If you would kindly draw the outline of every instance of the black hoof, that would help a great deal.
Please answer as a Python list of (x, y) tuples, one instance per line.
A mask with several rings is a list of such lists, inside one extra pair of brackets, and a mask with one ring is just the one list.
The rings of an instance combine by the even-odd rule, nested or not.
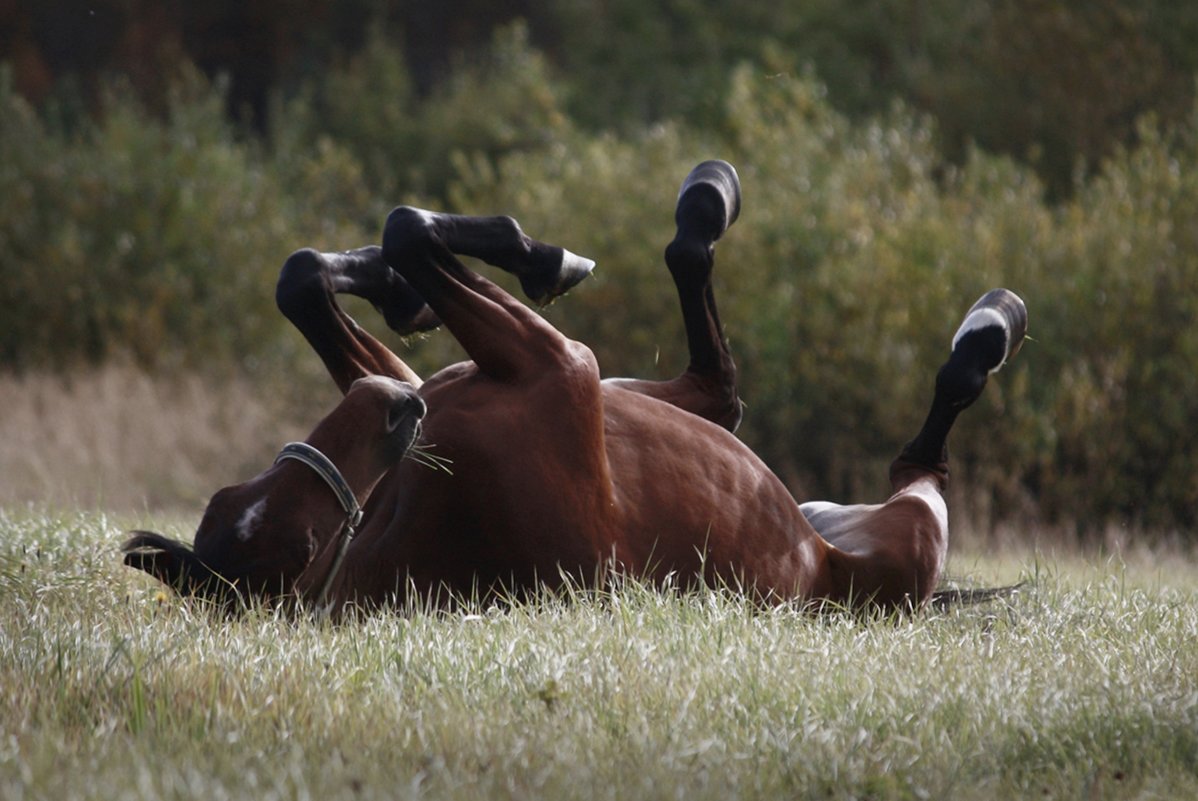
[(388, 282), (384, 291), (372, 293), (372, 296), (367, 298), (383, 317), (388, 327), (402, 336), (406, 336), (435, 330), (443, 323), (418, 293), (396, 272), (388, 268)]
[(741, 204), (740, 182), (735, 168), (727, 162), (720, 160), (710, 160), (697, 165), (682, 183), (678, 197), (675, 218), (679, 230), (695, 230), (709, 243), (717, 241), (738, 218)]
[(968, 311), (953, 339), (952, 346), (954, 353), (961, 349), (974, 350), (977, 367), (989, 374), (996, 372), (1020, 349), (1026, 335), (1028, 319), (1026, 307), (1022, 299), (1010, 290), (999, 288), (987, 292)]
[(537, 243), (533, 247), (533, 261), (538, 268), (520, 277), (521, 286), (527, 297), (535, 303), (543, 305), (564, 294), (591, 274), (595, 266), (595, 261), (577, 255), (560, 247)]
[(1024, 303), (1018, 296), (1006, 289), (995, 289), (980, 298), (968, 311), (952, 341), (952, 353), (937, 375), (937, 393), (955, 409), (962, 409), (970, 405), (980, 396), (989, 375), (997, 371), (1018, 351), (1025, 337), (1027, 326), (1027, 312)]

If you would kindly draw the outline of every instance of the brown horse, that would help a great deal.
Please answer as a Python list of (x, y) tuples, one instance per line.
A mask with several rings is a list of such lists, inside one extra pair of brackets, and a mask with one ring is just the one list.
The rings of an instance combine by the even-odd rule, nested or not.
[[(731, 433), (741, 418), (733, 362), (722, 334), (711, 285), (715, 243), (740, 212), (740, 187), (734, 170), (724, 162), (704, 162), (683, 183), (676, 209), (677, 234), (664, 255), (679, 294), (692, 361), (682, 376), (666, 382), (601, 379), (593, 353), (458, 260), (457, 255), (474, 256), (517, 275), (528, 296), (539, 302), (562, 293), (587, 275), (594, 263), (526, 237), (512, 218), (473, 218), (397, 207), (387, 219), (382, 245), (339, 254), (298, 251), (284, 264), (276, 299), (320, 356), (345, 397), (301, 445), (289, 447), (274, 465), (248, 482), (219, 491), (209, 503), (192, 547), (142, 531), (125, 544), (125, 561), (188, 594), (220, 599), (297, 597), (338, 607), (526, 589), (571, 580), (592, 584), (610, 567), (660, 583), (732, 585), (767, 603), (788, 600), (900, 608), (925, 605), (940, 579), (948, 544), (946, 439), (957, 414), (978, 398), (988, 378), (1019, 348), (1027, 326), (1023, 301), (1006, 290), (992, 290), (968, 310), (937, 379), (927, 422), (891, 465), (892, 497), (873, 506), (799, 505), (766, 465)], [(408, 331), (444, 324), (471, 357), (422, 382), (401, 360), (357, 325), (335, 302), (340, 291), (367, 298), (395, 330)], [(426, 459), (400, 458), (420, 437), (448, 469), (430, 469)]]

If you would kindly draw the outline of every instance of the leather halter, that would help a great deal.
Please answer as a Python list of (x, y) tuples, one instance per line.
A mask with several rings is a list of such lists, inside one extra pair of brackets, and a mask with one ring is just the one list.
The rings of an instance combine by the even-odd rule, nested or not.
[(354, 493), (332, 461), (316, 448), (303, 442), (293, 442), (285, 445), (275, 460), (275, 464), (288, 459), (296, 460), (310, 467), (325, 481), (335, 494), (347, 516), (347, 520), (339, 531), (340, 541), (335, 559), (316, 599), (317, 604), (323, 604), (333, 581), (341, 566), (349, 546), (356, 534), (356, 530), (362, 519), (363, 513)]

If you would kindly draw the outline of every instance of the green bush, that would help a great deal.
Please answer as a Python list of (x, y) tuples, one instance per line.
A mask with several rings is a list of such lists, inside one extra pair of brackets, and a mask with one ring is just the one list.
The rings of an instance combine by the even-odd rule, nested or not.
[(286, 232), (286, 214), (272, 179), (231, 135), (217, 93), (176, 91), (167, 121), (155, 121), (127, 96), (110, 94), (103, 121), (74, 136), (51, 133), (6, 87), (2, 90), (4, 159), (0, 286), (5, 314), (0, 346), (6, 364), (67, 363), (80, 358), (98, 360), (124, 351), (150, 365), (183, 351), (228, 359), (277, 327), (261, 300), (269, 296), (270, 280), (260, 261), (281, 262), (279, 237)]
[(641, 125), (664, 119), (682, 119), (699, 126), (720, 108), (728, 89), (729, 66), (750, 59), (765, 73), (809, 65), (829, 87), (832, 105), (858, 122), (885, 110), (895, 97), (937, 118), (942, 149), (960, 164), (971, 142), (1032, 164), (1056, 198), (1068, 195), (1074, 170), (1093, 168), (1117, 143), (1134, 141), (1134, 119), (1150, 109), (1171, 121), (1182, 120), (1194, 98), (1193, 74), (1198, 67), (1198, 6), (1166, 0), (1097, 0), (1087, 3), (1046, 3), (1039, 0), (872, 0), (855, 4), (850, 13), (838, 0), (808, 0), (804, 2), (679, 0), (645, 3), (634, 0), (558, 0), (526, 12), (545, 33), (541, 39), (574, 88), (567, 103), (573, 117), (592, 129)]
[(381, 26), (372, 29), (363, 48), (324, 80), (289, 101), (279, 103), (276, 119), (276, 139), (284, 150), (308, 148), (331, 140), (351, 154), (364, 166), (366, 183), (375, 196), (394, 204), (402, 197), (418, 196), (444, 198), (455, 173), (454, 162), (463, 156), (484, 157), (492, 162), (506, 153), (544, 148), (558, 140), (570, 123), (559, 108), (558, 89), (552, 82), (543, 57), (529, 46), (527, 32), (522, 23), (496, 30), (491, 46), (460, 66), (429, 97), (417, 98), (400, 49), (388, 39)]
[[(61, 367), (128, 354), (152, 367), (234, 364), (321, 381), (319, 363), (273, 308), (273, 286), (280, 263), (297, 247), (343, 249), (377, 240), (383, 214), (398, 201), (435, 204), (456, 212), (513, 214), (530, 233), (598, 260), (596, 276), (546, 312), (566, 333), (593, 346), (606, 374), (668, 378), (686, 365), (685, 338), (661, 250), (673, 234), (673, 206), (681, 177), (700, 159), (723, 156), (738, 166), (745, 190), (742, 217), (717, 249), (717, 294), (748, 406), (741, 434), (802, 496), (873, 501), (885, 492), (885, 464), (922, 423), (936, 371), (965, 308), (990, 286), (1010, 286), (1029, 302), (1032, 341), (960, 421), (952, 442), (955, 472), (969, 490), (974, 518), (1039, 516), (1088, 530), (1125, 522), (1166, 529), (1198, 524), (1198, 456), (1190, 426), (1198, 417), (1198, 228), (1198, 115), (1178, 127), (1141, 120), (1136, 147), (1118, 150), (1060, 206), (1045, 204), (1043, 186), (1029, 166), (973, 148), (957, 167), (943, 158), (934, 123), (904, 106), (862, 122), (835, 111), (822, 84), (808, 76), (740, 68), (728, 77), (723, 103), (700, 127), (676, 122), (623, 134), (593, 132), (564, 116), (543, 62), (516, 28), (500, 38), (480, 63), (429, 101), (412, 98), (392, 47), (378, 38), (324, 84), (284, 104), (289, 113), (267, 142), (246, 138), (224, 118), (222, 90), (194, 78), (175, 88), (164, 117), (151, 114), (127, 93), (113, 88), (95, 122), (71, 133), (49, 124), (0, 81), (0, 364), (8, 368)], [(462, 355), (443, 332), (401, 353), (426, 373)], [(383, 327), (368, 306), (350, 310), (375, 332)]]
[(1156, 525), (1198, 523), (1198, 445), (1192, 429), (1198, 414), (1198, 233), (1198, 119), (1188, 126), (1162, 135), (1148, 120), (1139, 125), (1140, 146), (1113, 155), (1098, 178), (1079, 190), (1076, 201), (1060, 212), (1058, 235), (1044, 256), (1056, 294), (1045, 299), (1043, 350), (1048, 364), (1041, 374), (1052, 387), (1037, 398), (1042, 414), (1053, 420), (1054, 442), (1036, 488), (1060, 514), (1140, 520)]
[(126, 355), (151, 368), (205, 361), (232, 362), (256, 356), (278, 335), (283, 324), (273, 305), (273, 286), (282, 262), (293, 249), (307, 244), (330, 247), (348, 238), (356, 244), (368, 239), (362, 229), (335, 222), (344, 191), (335, 196), (320, 189), (346, 186), (361, 169), (329, 146), (294, 164), (270, 161), (254, 144), (240, 140), (224, 116), (222, 91), (194, 78), (172, 92), (166, 119), (155, 118), (119, 87), (108, 94), (100, 120), (75, 134), (50, 131), (5, 82), (0, 87), (0, 156), (0, 300), (6, 312), (0, 320), (0, 363), (12, 366), (60, 365)]

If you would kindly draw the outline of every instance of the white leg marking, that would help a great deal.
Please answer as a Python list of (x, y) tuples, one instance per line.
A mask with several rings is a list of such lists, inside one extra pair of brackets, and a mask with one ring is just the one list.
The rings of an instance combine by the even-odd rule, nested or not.
[(575, 254), (568, 250), (563, 249), (562, 265), (561, 269), (564, 277), (572, 279), (589, 274), (596, 266), (596, 261)]

